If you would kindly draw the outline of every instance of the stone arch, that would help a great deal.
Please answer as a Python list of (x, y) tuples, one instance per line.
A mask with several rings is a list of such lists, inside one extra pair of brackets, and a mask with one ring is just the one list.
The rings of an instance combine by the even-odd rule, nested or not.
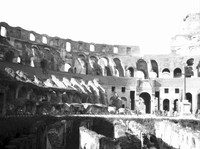
[(137, 70), (142, 71), (144, 74), (146, 80), (149, 76), (148, 75), (148, 71), (147, 62), (145, 60), (141, 59), (139, 59), (136, 64), (137, 68)]
[(81, 54), (75, 59), (74, 66), (74, 72), (76, 73), (83, 74), (87, 74), (88, 72), (87, 71), (88, 65), (87, 67), (86, 57), (82, 54)]
[(119, 58), (114, 58), (113, 60), (115, 64), (115, 67), (118, 72), (120, 77), (124, 77), (124, 70), (122, 66), (121, 61)]
[(174, 75), (173, 73), (174, 78), (178, 78), (182, 76), (182, 70), (179, 68), (175, 68), (174, 71)]
[(134, 68), (132, 67), (128, 67), (127, 72), (127, 76), (130, 77), (134, 77)]
[(29, 36), (29, 40), (31, 41), (35, 41), (36, 38), (35, 37), (34, 33), (30, 33)]
[(144, 101), (144, 103), (146, 107), (146, 113), (151, 113), (151, 97), (149, 93), (145, 92), (142, 93), (138, 96), (141, 97)]
[(43, 55), (40, 51), (38, 47), (39, 46), (33, 45), (32, 45), (31, 49), (33, 57), (34, 57), (34, 61), (33, 59), (35, 67), (40, 67), (40, 63), (43, 57)]
[(65, 46), (66, 48), (65, 47), (66, 52), (71, 52), (71, 42), (67, 41), (65, 44)]
[(191, 105), (190, 111), (192, 112), (192, 94), (188, 92), (187, 94), (186, 92), (186, 100), (188, 100), (188, 101)]
[(170, 78), (170, 70), (168, 68), (164, 68), (162, 71), (162, 77), (165, 78)]
[(156, 73), (158, 75), (155, 77), (159, 77), (158, 66), (157, 62), (155, 61), (157, 60), (151, 60), (152, 71)]
[(194, 62), (194, 58), (189, 58), (186, 62), (187, 66), (193, 66)]
[(101, 67), (103, 71), (102, 74), (103, 72), (103, 76), (107, 76), (107, 74), (105, 68), (107, 65), (108, 67), (108, 60), (107, 59), (103, 57), (104, 58), (100, 58), (98, 61), (98, 63)]
[(66, 72), (70, 72), (71, 68), (72, 68), (70, 64), (69, 63), (65, 63), (63, 66), (63, 71)]
[(174, 102), (174, 111), (178, 111), (178, 99), (175, 99)]
[(168, 111), (170, 110), (170, 103), (169, 99), (164, 99), (163, 102), (163, 110)]
[(4, 59), (3, 57), (4, 61), (9, 62), (13, 62), (14, 56), (15, 58), (15, 53), (11, 50), (9, 50), (5, 52), (4, 55)]
[(98, 64), (98, 58), (95, 56), (90, 56), (89, 61), (90, 66), (91, 68), (92, 74), (97, 75), (103, 75), (102, 72), (103, 74), (101, 66)]
[(186, 77), (190, 77), (194, 75), (193, 69), (194, 59), (195, 58), (191, 58), (186, 61), (187, 66), (185, 68), (185, 75)]
[(113, 70), (110, 64), (110, 61), (108, 57), (104, 57), (108, 62), (108, 64), (105, 68), (107, 76), (113, 76)]
[(121, 97), (122, 103), (122, 107), (124, 104), (124, 108), (128, 107), (127, 106), (127, 98), (125, 97)]

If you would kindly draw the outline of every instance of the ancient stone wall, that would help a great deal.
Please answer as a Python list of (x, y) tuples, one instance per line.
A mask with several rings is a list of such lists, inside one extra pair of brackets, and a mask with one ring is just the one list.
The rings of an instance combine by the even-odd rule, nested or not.
[(197, 130), (195, 131), (188, 127), (189, 128), (184, 128), (178, 124), (167, 121), (158, 121), (160, 122), (155, 122), (156, 137), (158, 138), (161, 148), (166, 148), (166, 146), (170, 146), (171, 148), (178, 149), (186, 149), (184, 148), (191, 149), (198, 149), (200, 146), (200, 140), (199, 131)]

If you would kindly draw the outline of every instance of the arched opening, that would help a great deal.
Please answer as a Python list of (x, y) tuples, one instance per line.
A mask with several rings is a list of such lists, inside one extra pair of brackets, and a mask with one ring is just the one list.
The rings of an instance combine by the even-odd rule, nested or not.
[(71, 67), (71, 65), (67, 63), (65, 63), (64, 66), (63, 71), (65, 72), (69, 72), (69, 71)]
[(30, 38), (29, 36), (30, 41), (35, 41), (35, 35), (32, 33), (30, 33)]
[(133, 67), (129, 67), (127, 70), (127, 76), (130, 77), (134, 77), (134, 68)]
[(149, 76), (148, 75), (148, 70), (146, 61), (142, 60), (144, 59), (139, 59), (136, 64), (137, 66), (137, 70), (139, 70), (143, 72), (144, 74), (146, 80)]
[(174, 68), (174, 78), (178, 78), (182, 76), (182, 72), (180, 68), (176, 68), (175, 70)]
[(116, 72), (115, 74), (117, 75), (117, 73), (118, 73), (120, 77), (124, 77), (124, 72), (123, 68), (121, 64), (121, 60), (118, 58), (114, 58), (113, 60), (115, 64)]
[(122, 101), (122, 107), (127, 108), (127, 98), (125, 97), (121, 97)]
[(178, 99), (175, 99), (174, 102), (174, 111), (178, 111)]
[(100, 58), (98, 61), (98, 63), (101, 67), (102, 68), (102, 72), (103, 76), (107, 76), (107, 72), (106, 68), (108, 65), (108, 60), (105, 58)]
[(66, 51), (69, 52), (71, 51), (71, 43), (70, 42), (66, 42)]
[(168, 68), (164, 68), (162, 72), (162, 77), (165, 78), (170, 78), (170, 70)]
[(193, 69), (194, 59), (195, 58), (191, 58), (186, 61), (187, 66), (185, 68), (185, 77), (190, 77), (194, 75)]
[(93, 71), (92, 74), (97, 75), (104, 75), (102, 73), (102, 69), (100, 65), (99, 66), (97, 57), (93, 56), (91, 56), (90, 59), (90, 65), (92, 69), (91, 70)]
[(193, 66), (194, 62), (194, 58), (191, 58), (186, 61), (187, 66)]
[(151, 60), (152, 71), (156, 73), (158, 75), (155, 77), (159, 77), (158, 69), (158, 65), (156, 61), (155, 60)]
[(42, 39), (42, 43), (47, 44), (47, 37), (43, 36)]
[(164, 99), (163, 102), (163, 110), (165, 111), (169, 111), (170, 108), (169, 99)]
[(146, 107), (146, 113), (151, 113), (151, 98), (149, 93), (145, 92), (143, 93), (141, 93), (139, 97), (141, 97), (144, 101), (144, 103)]
[(114, 47), (113, 49), (113, 53), (117, 54), (118, 52), (118, 47)]
[(74, 72), (76, 73), (83, 74), (87, 74), (88, 73), (87, 68), (87, 64), (85, 58), (85, 56), (83, 55), (79, 55), (77, 59), (75, 59), (74, 66)]
[(5, 52), (4, 57), (4, 61), (9, 62), (13, 62), (13, 61), (15, 54), (13, 51), (9, 50)]
[(7, 37), (7, 29), (3, 26), (1, 26), (0, 35), (4, 37)]
[(192, 94), (190, 93), (186, 93), (186, 99), (189, 100), (187, 101), (191, 103), (190, 113), (191, 111), (192, 113)]
[(93, 52), (95, 51), (95, 47), (92, 43), (90, 46), (90, 51)]

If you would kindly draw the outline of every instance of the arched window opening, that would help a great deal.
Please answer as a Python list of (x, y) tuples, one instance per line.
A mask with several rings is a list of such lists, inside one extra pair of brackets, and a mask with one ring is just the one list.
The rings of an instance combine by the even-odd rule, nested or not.
[(152, 71), (156, 73), (157, 76), (155, 77), (159, 77), (158, 69), (158, 65), (156, 61), (155, 60), (151, 60)]
[(127, 98), (125, 97), (121, 97), (122, 101), (122, 105), (124, 105), (124, 108), (127, 108)]
[(146, 113), (151, 113), (151, 98), (149, 94), (150, 93), (145, 92), (143, 93), (141, 93), (139, 97), (142, 98), (146, 107)]
[(35, 41), (35, 35), (32, 33), (30, 33), (30, 38), (29, 36), (30, 41)]
[(95, 46), (94, 45), (90, 45), (90, 51), (93, 52), (95, 51)]
[(189, 77), (194, 76), (193, 67), (194, 62), (194, 58), (191, 58), (186, 61), (187, 66), (185, 68), (185, 77)]
[(167, 99), (166, 98), (163, 102), (163, 110), (165, 111), (169, 111), (170, 107), (169, 108), (170, 103), (169, 105), (169, 100)]
[(113, 53), (117, 54), (118, 52), (118, 47), (114, 47), (113, 49)]
[(116, 68), (115, 73), (116, 71), (115, 75), (117, 76), (124, 77), (124, 70), (121, 64), (121, 60), (118, 58), (114, 58), (113, 60), (115, 64), (115, 70)]
[(1, 36), (6, 37), (7, 37), (7, 29), (3, 26), (1, 26)]
[(139, 59), (136, 64), (137, 66), (137, 70), (142, 71), (144, 73), (145, 79), (149, 78), (148, 73), (148, 69), (146, 61), (142, 60), (144, 59)]
[(130, 77), (134, 77), (134, 71), (133, 67), (129, 67), (127, 71), (127, 76)]
[(186, 100), (188, 100), (188, 101), (191, 105), (190, 112), (192, 112), (192, 94), (190, 93), (186, 93)]
[[(78, 60), (80, 65), (79, 67), (81, 67), (81, 71), (78, 73), (84, 74), (88, 74), (88, 66), (85, 59), (85, 56), (81, 54), (81, 55), (78, 56)], [(77, 67), (78, 69), (78, 66)]]
[(174, 111), (178, 111), (178, 99), (175, 99), (174, 102)]
[(65, 72), (69, 72), (69, 70), (71, 67), (71, 65), (67, 63), (66, 64), (65, 62), (63, 71)]
[(170, 73), (170, 70), (168, 68), (164, 68), (166, 69), (163, 69), (162, 73), (166, 72), (169, 73)]
[(164, 68), (166, 69), (163, 69), (162, 73), (162, 77), (165, 78), (170, 78), (170, 70), (168, 68)]
[(101, 68), (103, 67), (98, 64), (98, 60), (97, 57), (93, 56), (91, 56), (90, 59), (90, 64), (92, 68), (93, 74), (98, 75), (104, 75), (104, 71), (102, 70), (105, 68)]
[(191, 58), (186, 61), (187, 66), (193, 66), (194, 62), (194, 58)]
[(180, 68), (176, 68), (175, 70), (174, 68), (174, 78), (180, 78), (182, 76), (182, 72)]
[(47, 44), (47, 37), (43, 36), (42, 39), (42, 43)]
[(71, 51), (71, 43), (70, 42), (66, 42), (66, 51), (69, 52)]

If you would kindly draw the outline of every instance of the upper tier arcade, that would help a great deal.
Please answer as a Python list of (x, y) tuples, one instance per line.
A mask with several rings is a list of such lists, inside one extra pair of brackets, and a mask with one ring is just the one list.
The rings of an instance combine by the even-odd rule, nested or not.
[(52, 47), (57, 48), (61, 50), (65, 50), (68, 52), (82, 52), (86, 54), (89, 52), (93, 52), (93, 53), (101, 55), (102, 54), (111, 54), (116, 55), (114, 54), (123, 55), (133, 55), (137, 56), (140, 54), (140, 50), (138, 46), (133, 46), (115, 45), (101, 44), (93, 43), (89, 43), (81, 41), (74, 41), (70, 39), (64, 39), (57, 37), (51, 37), (45, 34), (39, 34), (33, 31), (29, 31), (21, 28), (19, 27), (12, 27), (8, 25), (8, 24), (4, 22), (0, 22), (0, 30), (1, 36), (12, 38), (29, 42), (33, 44), (39, 44)]

